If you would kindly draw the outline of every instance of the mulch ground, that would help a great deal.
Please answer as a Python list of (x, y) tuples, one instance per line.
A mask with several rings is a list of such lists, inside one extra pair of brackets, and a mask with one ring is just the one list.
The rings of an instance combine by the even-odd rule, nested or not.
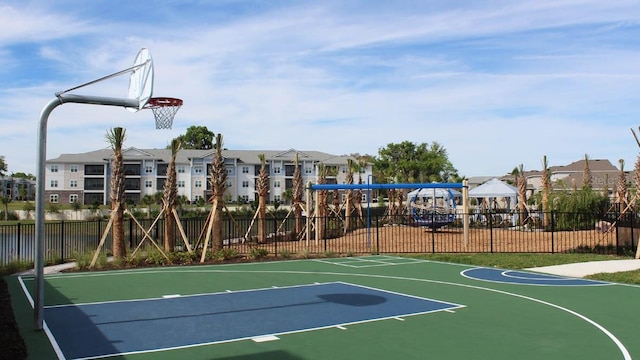
[(0, 359), (22, 360), (27, 358), (27, 352), (26, 347), (17, 327), (11, 303), (10, 297), (6, 283), (4, 279), (0, 278), (0, 349), (3, 349), (0, 353)]

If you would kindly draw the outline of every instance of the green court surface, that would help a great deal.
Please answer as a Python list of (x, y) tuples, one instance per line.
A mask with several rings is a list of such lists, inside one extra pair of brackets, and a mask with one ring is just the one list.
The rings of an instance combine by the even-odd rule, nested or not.
[[(502, 270), (389, 256), (351, 257), (203, 266), (152, 268), (117, 271), (57, 274), (45, 276), (45, 308), (53, 309), (71, 304), (106, 304), (126, 307), (133, 300), (178, 298), (198, 294), (249, 294), (252, 301), (260, 303), (265, 293), (258, 290), (293, 288), (334, 282), (348, 284), (356, 289), (374, 289), (384, 303), (384, 294), (454, 304), (452, 308), (358, 321), (338, 321), (334, 324), (218, 341), (203, 341), (183, 346), (159, 346), (151, 350), (122, 352), (107, 357), (121, 359), (223, 359), (227, 360), (280, 359), (623, 359), (640, 358), (640, 342), (636, 336), (640, 317), (637, 311), (640, 287), (635, 286), (555, 277), (527, 272)], [(33, 313), (30, 303), (34, 286), (34, 278), (12, 276), (6, 278), (11, 294), (17, 320), (32, 359), (66, 358), (58, 346), (61, 333), (33, 331)], [(285, 301), (293, 307), (275, 315), (264, 310), (284, 307), (269, 305), (236, 310), (228, 323), (216, 325), (219, 332), (231, 327), (250, 330), (293, 322), (300, 312), (294, 295)], [(143, 329), (158, 333), (158, 344), (168, 343), (166, 337), (188, 332), (191, 323), (162, 312), (153, 315), (155, 320), (162, 319), (162, 328)], [(324, 308), (308, 306), (302, 313), (321, 320), (330, 316)], [(89, 331), (79, 343), (90, 343), (96, 331)], [(115, 346), (118, 341), (105, 333), (104, 338)], [(370, 304), (350, 304), (353, 309)], [(193, 326), (198, 326), (198, 317), (193, 316)], [(123, 323), (140, 321), (126, 319), (117, 321)], [(358, 294), (337, 294), (346, 298)]]

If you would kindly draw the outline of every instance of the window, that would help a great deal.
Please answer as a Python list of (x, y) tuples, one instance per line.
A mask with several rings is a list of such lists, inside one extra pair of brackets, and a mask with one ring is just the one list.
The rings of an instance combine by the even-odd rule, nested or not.
[(78, 186), (78, 180), (70, 180), (70, 185), (69, 183), (70, 188), (77, 188)]
[(201, 188), (202, 186), (202, 181), (200, 180), (196, 180), (194, 186), (197, 188)]
[(177, 173), (185, 173), (185, 166), (183, 165), (178, 165), (177, 168)]
[(74, 173), (78, 172), (78, 165), (73, 164), (75, 165), (70, 165), (70, 172)]
[(180, 188), (184, 188), (185, 186), (185, 181), (178, 181), (177, 183), (177, 187)]
[(249, 181), (245, 181), (247, 180), (243, 181), (242, 182), (242, 187), (244, 188), (248, 188), (249, 186)]
[(281, 172), (281, 167), (274, 167), (273, 169), (273, 173), (276, 174), (280, 174)]
[(50, 183), (50, 187), (58, 187), (58, 180), (51, 180)]
[(305, 174), (312, 174), (313, 169), (310, 167), (305, 167)]
[(203, 167), (201, 166), (195, 166), (194, 169), (194, 173), (197, 174), (202, 174), (203, 171)]
[(77, 203), (78, 201), (78, 195), (76, 194), (72, 194), (70, 195), (69, 196), (69, 203)]
[(276, 188), (280, 188), (280, 182), (279, 180), (275, 180), (274, 183), (274, 187)]
[(52, 203), (58, 203), (58, 194), (50, 194), (49, 198), (49, 202)]
[(146, 167), (145, 165), (145, 172), (146, 174), (150, 174), (153, 173), (153, 166), (151, 166), (147, 165)]
[(50, 168), (50, 172), (58, 172), (58, 165), (51, 165)]
[(235, 175), (235, 171), (234, 167), (227, 166), (226, 168), (227, 174), (232, 176)]
[(84, 190), (103, 190), (104, 188), (104, 179), (102, 178), (85, 178), (84, 181)]
[(346, 168), (347, 167), (343, 166), (341, 168), (341, 173), (344, 173), (342, 174), (346, 173)]
[(231, 188), (233, 183), (232, 182), (231, 180), (227, 180), (225, 184), (226, 189), (227, 188)]
[(241, 197), (242, 201), (246, 203), (249, 202), (249, 196), (247, 195), (242, 195)]
[(153, 184), (151, 180), (145, 180), (145, 184), (144, 182), (145, 188), (152, 188), (153, 186)]
[(249, 167), (247, 166), (243, 166), (242, 169), (242, 173), (247, 174), (249, 173)]
[(280, 203), (281, 201), (281, 196), (279, 195), (274, 195), (274, 202), (276, 202)]
[(85, 175), (103, 175), (104, 173), (104, 166), (102, 165), (85, 165), (84, 169), (85, 173)]
[(197, 202), (198, 202), (202, 199), (204, 198), (200, 195), (195, 195), (194, 201), (195, 200)]

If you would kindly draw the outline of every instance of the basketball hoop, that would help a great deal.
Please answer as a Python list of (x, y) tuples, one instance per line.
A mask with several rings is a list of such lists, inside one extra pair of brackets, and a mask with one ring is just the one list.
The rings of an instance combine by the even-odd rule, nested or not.
[(183, 100), (181, 99), (164, 97), (157, 97), (155, 98), (150, 98), (144, 108), (147, 109), (151, 109), (154, 115), (156, 124), (156, 129), (171, 129), (174, 117), (177, 112), (183, 104)]

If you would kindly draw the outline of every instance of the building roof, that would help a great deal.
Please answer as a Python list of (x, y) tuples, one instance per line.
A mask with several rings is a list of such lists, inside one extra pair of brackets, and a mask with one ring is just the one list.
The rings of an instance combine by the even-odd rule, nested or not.
[[(307, 160), (315, 162), (321, 162), (334, 165), (338, 165), (347, 164), (348, 159), (355, 159), (350, 156), (340, 156), (317, 151), (301, 151), (293, 149), (287, 150), (223, 150), (222, 152), (224, 159), (237, 159), (239, 163), (256, 164), (260, 163), (258, 155), (264, 154), (267, 161), (275, 161), (280, 160), (288, 162), (293, 161), (297, 152), (300, 162)], [(47, 160), (48, 163), (80, 163), (84, 164), (99, 163), (103, 163), (110, 160), (113, 156), (113, 152), (111, 148), (107, 148), (90, 152), (75, 154), (61, 154), (59, 157)], [(171, 158), (171, 151), (168, 149), (139, 149), (131, 147), (123, 150), (123, 157), (125, 161), (130, 160), (159, 160), (163, 162), (169, 162)], [(176, 157), (176, 163), (187, 164), (191, 162), (191, 159), (200, 158), (210, 158), (215, 150), (202, 150), (184, 149), (179, 151)]]

